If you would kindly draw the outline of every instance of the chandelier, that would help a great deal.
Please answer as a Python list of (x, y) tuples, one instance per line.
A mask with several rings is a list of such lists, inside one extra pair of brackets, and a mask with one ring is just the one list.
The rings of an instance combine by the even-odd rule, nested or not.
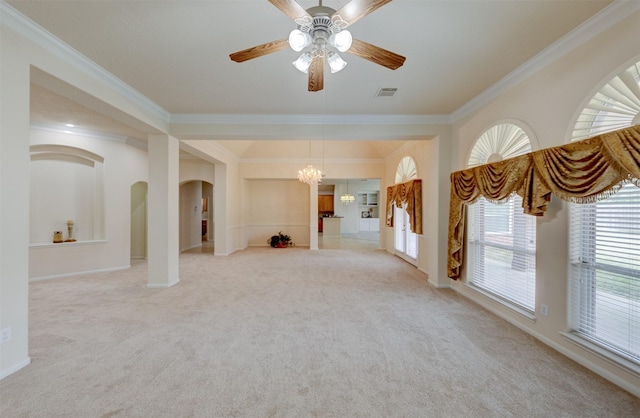
[(322, 178), (322, 171), (316, 168), (311, 165), (309, 165), (303, 169), (298, 171), (298, 175), (297, 177), (300, 182), (309, 184), (310, 185), (316, 185), (321, 182)]
[(299, 27), (291, 32), (288, 39), (289, 45), (293, 51), (300, 52), (309, 46), (311, 47), (292, 63), (296, 69), (304, 73), (308, 73), (309, 68), (314, 58), (325, 58), (332, 73), (340, 72), (347, 64), (337, 52), (347, 52), (351, 47), (353, 39), (351, 33), (344, 28), (348, 25), (340, 16), (335, 14), (335, 10), (323, 6), (320, 0), (320, 6), (310, 9), (312, 16), (295, 19)]
[(355, 200), (354, 196), (350, 194), (349, 193), (349, 187), (348, 178), (347, 180), (347, 193), (343, 194), (340, 198), (341, 203), (345, 205), (347, 205), (353, 203)]

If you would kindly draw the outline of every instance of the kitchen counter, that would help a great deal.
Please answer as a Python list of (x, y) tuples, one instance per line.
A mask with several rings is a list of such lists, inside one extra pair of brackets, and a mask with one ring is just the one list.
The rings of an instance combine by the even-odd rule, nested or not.
[(342, 217), (322, 217), (323, 223), (323, 236), (326, 237), (334, 237), (332, 236), (339, 237), (341, 234), (341, 223)]

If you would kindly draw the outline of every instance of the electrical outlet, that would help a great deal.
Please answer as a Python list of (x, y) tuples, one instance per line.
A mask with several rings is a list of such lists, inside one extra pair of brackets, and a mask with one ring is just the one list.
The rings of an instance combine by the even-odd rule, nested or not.
[(545, 316), (548, 316), (548, 306), (546, 304), (542, 304), (541, 307), (541, 314)]
[(11, 338), (11, 327), (0, 330), (0, 344), (1, 344), (10, 340)]

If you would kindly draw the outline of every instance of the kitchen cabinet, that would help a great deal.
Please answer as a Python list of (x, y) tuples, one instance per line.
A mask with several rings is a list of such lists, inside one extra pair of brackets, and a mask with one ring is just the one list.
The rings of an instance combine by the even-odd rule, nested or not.
[(378, 218), (363, 218), (359, 219), (359, 231), (364, 232), (379, 232), (380, 228), (380, 223), (379, 225), (380, 219)]
[(377, 206), (378, 204), (378, 192), (359, 192), (358, 195), (358, 205), (361, 206)]
[(332, 195), (319, 195), (318, 198), (318, 211), (319, 213), (326, 212), (334, 212), (334, 196)]

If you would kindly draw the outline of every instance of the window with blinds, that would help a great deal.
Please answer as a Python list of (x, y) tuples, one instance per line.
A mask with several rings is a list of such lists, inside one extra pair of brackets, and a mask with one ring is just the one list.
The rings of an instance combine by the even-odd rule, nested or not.
[(640, 365), (640, 188), (628, 183), (613, 197), (593, 204), (582, 205), (572, 204), (570, 210), (570, 257), (571, 321), (575, 333)]
[[(467, 264), (469, 268), (467, 279), (472, 285), (494, 296), (508, 306), (516, 306), (532, 313), (535, 311), (535, 277), (536, 217), (523, 214), (521, 197), (515, 195), (503, 203), (496, 204), (482, 199), (467, 207), (468, 224), (467, 233), (468, 239)], [(520, 126), (510, 123), (500, 123), (491, 127), (480, 136), (471, 150), (466, 167), (472, 167), (525, 154), (532, 150), (530, 138)]]
[[(589, 205), (570, 204), (570, 261), (569, 278), (570, 300), (570, 322), (571, 333), (640, 366), (640, 188), (628, 183), (619, 192), (605, 200)], [(576, 120), (572, 134), (573, 141), (640, 123), (640, 62), (636, 62), (601, 86), (584, 108)]]
[(532, 313), (535, 311), (535, 275), (536, 217), (523, 214), (521, 197), (515, 196), (504, 203), (495, 204), (482, 199), (469, 207), (468, 224), (469, 247), (468, 258), (472, 269), (468, 280), (477, 287)]

